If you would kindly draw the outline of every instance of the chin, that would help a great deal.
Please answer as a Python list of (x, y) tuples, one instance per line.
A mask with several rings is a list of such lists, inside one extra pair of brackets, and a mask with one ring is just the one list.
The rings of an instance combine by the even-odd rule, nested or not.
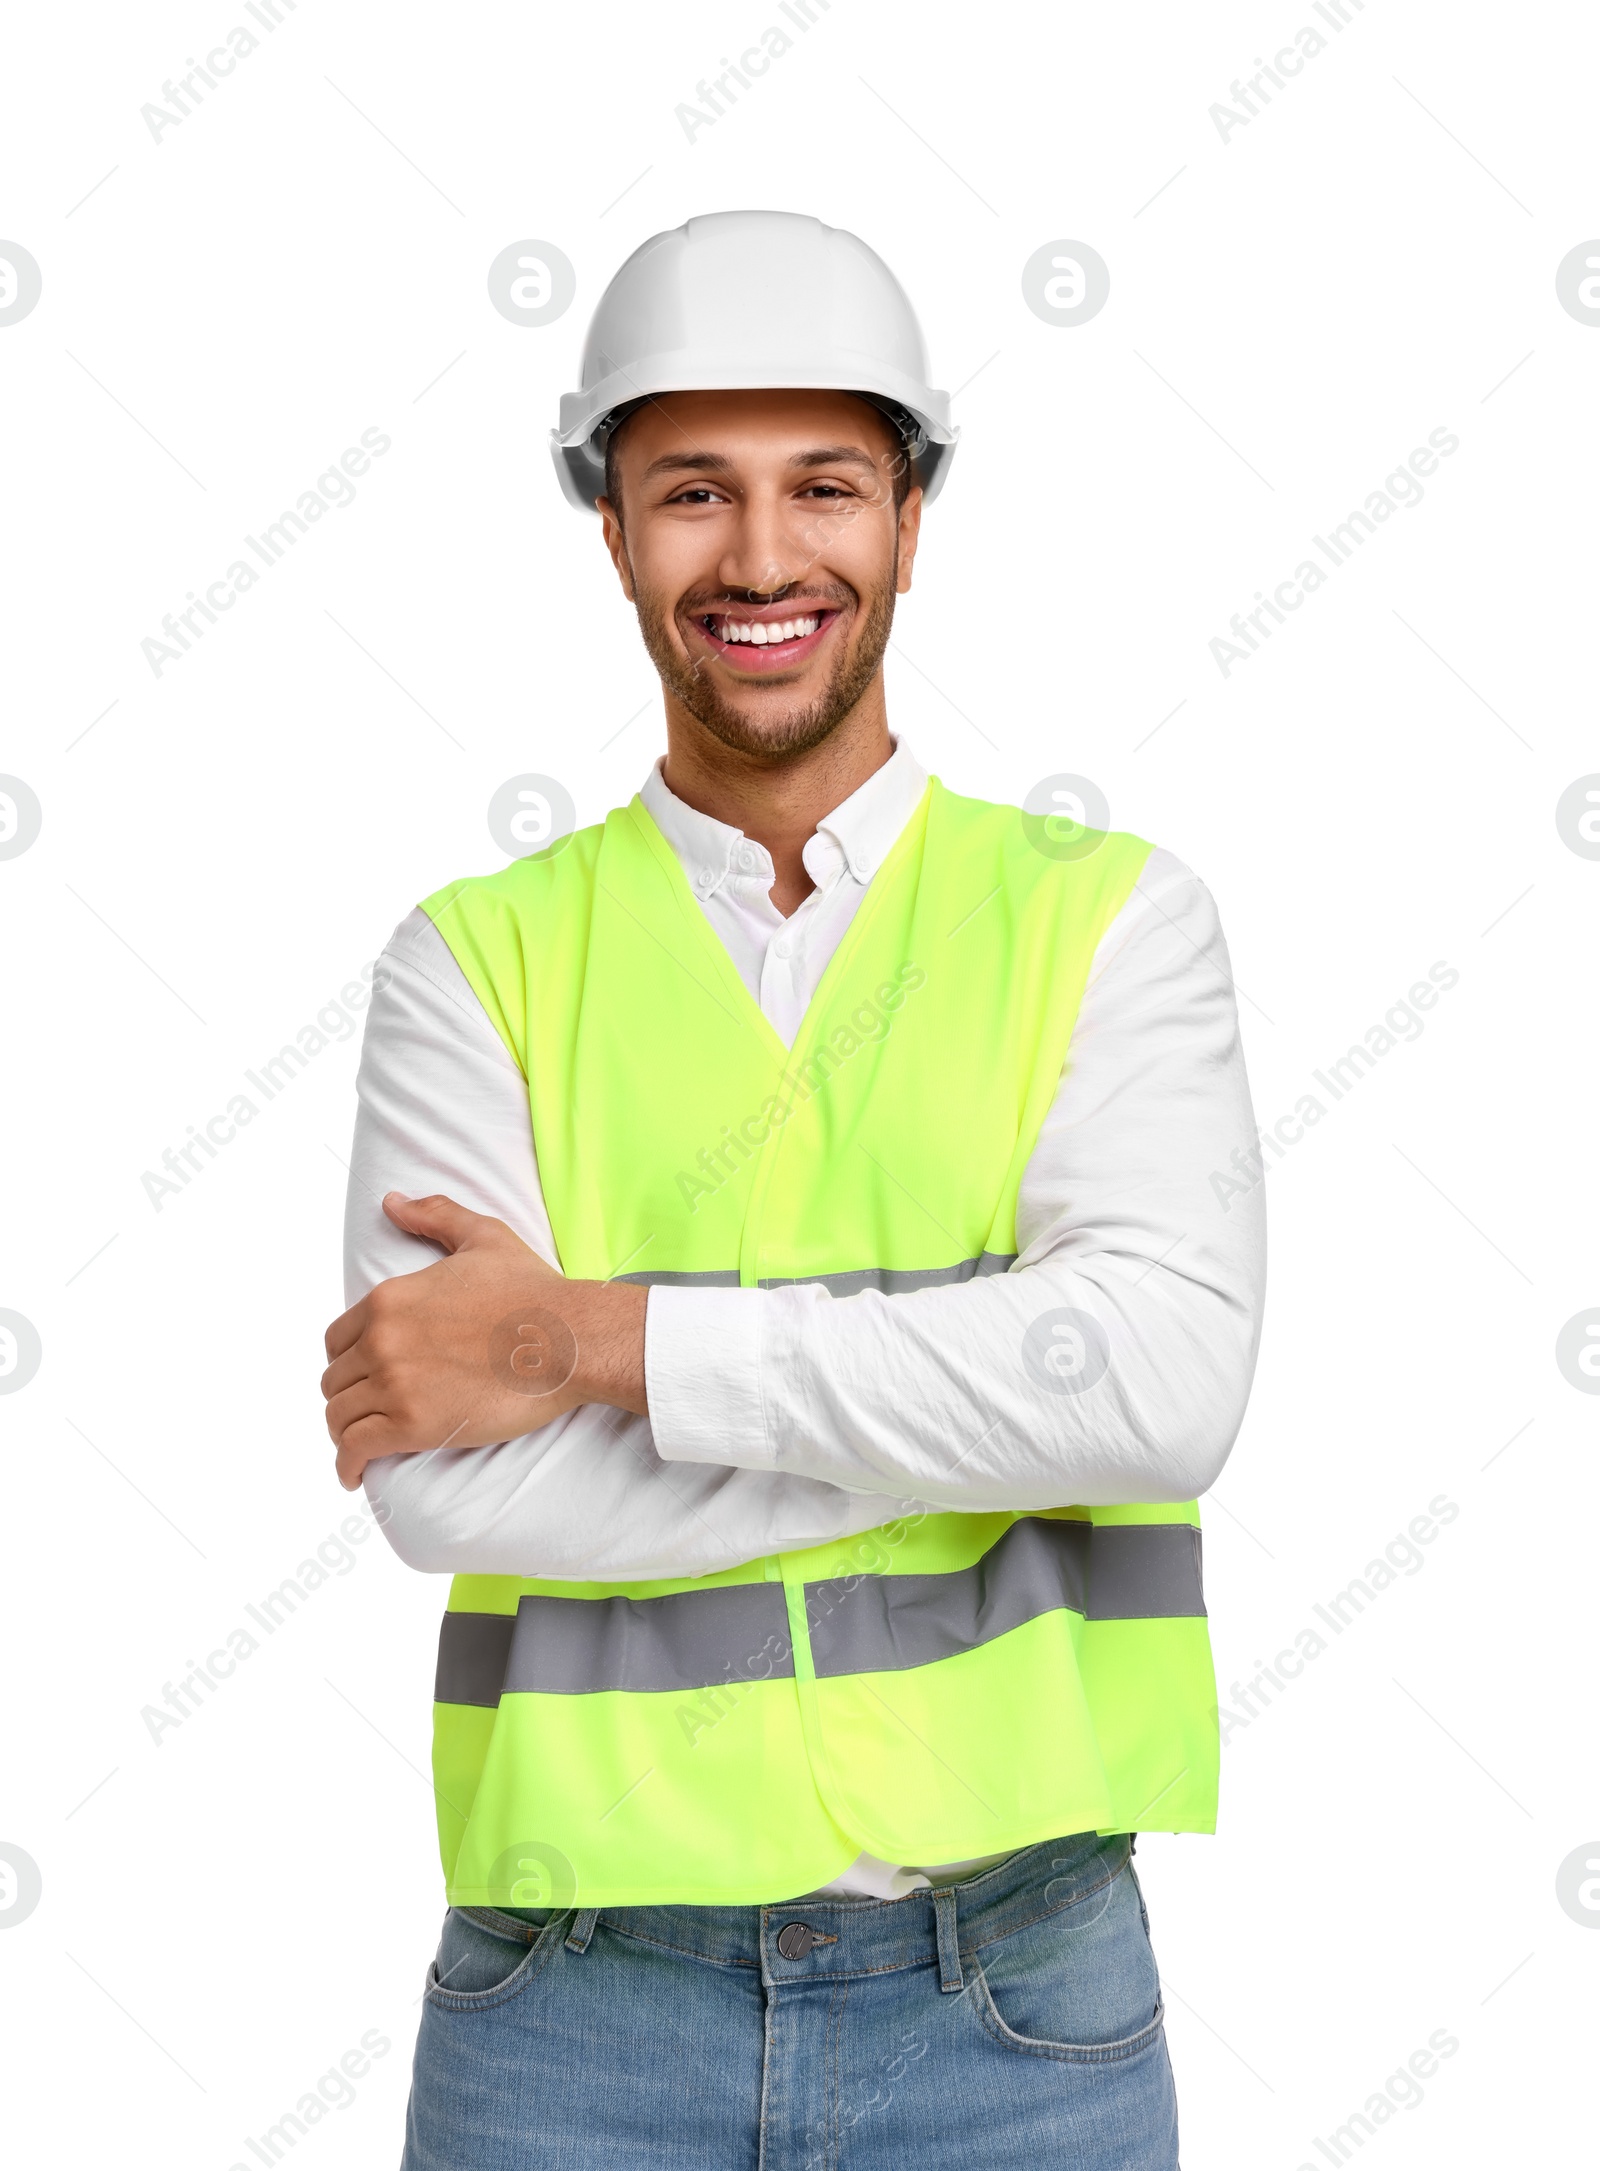
[(853, 703), (844, 707), (825, 699), (804, 703), (765, 703), (748, 711), (721, 699), (702, 683), (685, 703), (697, 720), (722, 744), (733, 751), (755, 758), (777, 759), (807, 752), (827, 739), (843, 721)]

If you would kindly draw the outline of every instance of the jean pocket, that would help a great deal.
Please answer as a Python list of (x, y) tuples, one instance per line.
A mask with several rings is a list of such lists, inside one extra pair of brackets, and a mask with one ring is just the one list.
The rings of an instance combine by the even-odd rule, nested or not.
[(1134, 2058), (1162, 2035), (1163, 2009), (1153, 1951), (1144, 1925), (1142, 1899), (1126, 1865), (1106, 1886), (977, 1950), (972, 1963), (972, 2010), (989, 2035), (1008, 2049), (1080, 2062), (1108, 2063)]
[(1158, 2003), (1150, 2020), (1132, 2033), (1108, 2042), (1069, 2043), (1023, 2034), (1009, 2026), (998, 2011), (988, 1983), (981, 1971), (975, 1972), (971, 1990), (979, 2018), (987, 2033), (1005, 2047), (1017, 2053), (1081, 2064), (1116, 2063), (1134, 2058), (1157, 2042), (1163, 2033), (1164, 2007)]
[(427, 2003), (454, 2011), (488, 2010), (518, 1996), (547, 1965), (560, 1940), (564, 1917), (554, 1914), (541, 1926), (523, 1925), (483, 1910), (451, 1909), (447, 1915), (438, 1953), (429, 1968), (424, 1994)]

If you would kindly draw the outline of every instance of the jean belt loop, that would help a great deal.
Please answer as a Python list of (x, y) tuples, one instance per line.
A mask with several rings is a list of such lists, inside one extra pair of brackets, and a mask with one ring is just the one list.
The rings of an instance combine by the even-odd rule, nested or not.
[(565, 1942), (566, 1949), (581, 1955), (587, 1948), (596, 1925), (598, 1910), (590, 1908), (577, 1912)]
[(936, 1923), (937, 1948), (941, 1978), (940, 1990), (945, 1993), (960, 1992), (964, 1987), (958, 1942), (956, 1896), (953, 1886), (936, 1887), (933, 1894)]

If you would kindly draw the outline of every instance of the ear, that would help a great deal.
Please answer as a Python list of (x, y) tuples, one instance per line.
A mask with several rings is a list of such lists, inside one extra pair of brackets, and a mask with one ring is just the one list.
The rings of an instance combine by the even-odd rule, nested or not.
[(620, 514), (609, 498), (602, 496), (595, 501), (601, 517), (604, 541), (618, 575), (625, 597), (630, 603), (636, 601), (631, 566), (628, 559)]
[(910, 590), (912, 583), (912, 569), (920, 533), (920, 520), (923, 502), (922, 486), (913, 484), (898, 515), (898, 569), (896, 592), (902, 594)]

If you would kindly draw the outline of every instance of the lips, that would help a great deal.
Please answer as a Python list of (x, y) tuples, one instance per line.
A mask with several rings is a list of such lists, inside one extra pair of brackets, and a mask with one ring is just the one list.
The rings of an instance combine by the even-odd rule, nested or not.
[(788, 607), (777, 610), (700, 612), (689, 623), (708, 649), (740, 675), (763, 675), (787, 669), (805, 661), (821, 645), (839, 614), (838, 608), (813, 605), (807, 608)]

